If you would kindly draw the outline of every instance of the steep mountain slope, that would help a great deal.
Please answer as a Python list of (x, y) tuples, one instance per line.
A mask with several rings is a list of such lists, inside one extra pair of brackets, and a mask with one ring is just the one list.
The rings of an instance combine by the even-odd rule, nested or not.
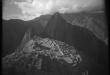
[[(67, 32), (69, 33), (69, 32), (71, 33), (72, 31), (71, 30), (68, 30), (68, 27), (72, 25), (69, 25), (70, 24), (65, 21), (60, 15), (59, 13), (56, 13), (55, 15), (53, 15), (47, 25), (44, 31), (49, 35), (52, 37), (58, 40), (61, 40), (61, 41), (66, 41), (67, 39), (65, 39), (65, 38), (67, 34), (65, 34)], [(71, 37), (68, 37), (70, 39)], [(64, 37), (62, 38), (62, 37)], [(69, 25), (69, 26), (68, 25)], [(71, 27), (70, 27), (71, 28)], [(58, 29), (57, 29), (58, 28)]]
[(73, 24), (71, 25), (75, 25), (89, 29), (89, 30), (95, 34), (95, 36), (106, 43), (108, 43), (104, 40), (108, 38), (108, 34), (107, 30), (108, 32), (107, 28), (108, 30), (107, 26), (106, 15), (105, 13), (91, 13), (81, 12), (83, 13), (78, 13), (66, 14), (62, 14), (62, 16), (67, 22)]
[[(52, 37), (58, 40), (63, 41), (64, 41), (69, 44), (77, 46), (79, 48), (81, 49), (79, 50), (87, 50), (85, 51), (91, 50), (89, 51), (93, 50), (92, 51), (96, 48), (97, 50), (97, 43), (102, 42), (96, 38), (93, 33), (88, 30), (88, 29), (81, 27), (80, 27), (76, 25), (73, 26), (65, 21), (58, 12), (57, 14), (56, 12), (56, 14), (52, 16), (52, 17), (48, 23), (45, 29), (45, 32)], [(88, 49), (85, 48), (89, 47), (88, 48)], [(85, 46), (84, 44), (85, 42)], [(103, 45), (103, 42), (102, 43)]]
[(41, 33), (43, 29), (42, 25), (38, 22), (37, 21), (33, 22), (29, 21), (30, 22), (26, 22), (19, 20), (11, 20), (7, 21), (3, 20), (3, 42), (2, 40), (3, 44), (3, 56), (7, 53), (14, 52), (10, 50), (13, 50), (19, 45), (22, 38), (25, 32), (29, 29), (33, 30), (32, 31), (32, 35), (39, 34)]
[(56, 40), (48, 38), (42, 38), (38, 36), (33, 36), (35, 37), (30, 38), (30, 32), (28, 31), (25, 35), (22, 42), (20, 47), (18, 48), (12, 53), (4, 57), (3, 58), (3, 63), (2, 61), (3, 69), (3, 75), (34, 75), (38, 74), (39, 75), (69, 75), (83, 75), (83, 71), (84, 73), (87, 69), (84, 68), (79, 66), (80, 69), (77, 69), (78, 65), (84, 61), (86, 60), (84, 59), (83, 61), (82, 56), (83, 55), (80, 55), (79, 51), (74, 48), (74, 47), (67, 44), (63, 42)]
[(58, 14), (53, 15), (48, 23), (46, 28), (45, 31), (49, 35), (53, 38), (58, 40), (63, 41), (71, 45), (74, 45), (77, 49), (82, 51), (88, 55), (86, 56), (89, 56), (97, 60), (98, 64), (101, 64), (102, 67), (104, 67), (103, 70), (105, 67), (105, 64), (107, 68), (108, 60), (108, 51), (107, 47), (104, 42), (103, 42), (96, 37), (92, 32), (87, 29), (83, 27), (80, 27), (76, 25), (71, 25), (71, 24), (66, 22), (61, 16), (61, 15), (57, 13)]
[[(95, 36), (99, 39), (103, 41), (107, 44), (109, 43), (106, 41), (108, 38), (108, 32), (107, 28), (108, 30), (107, 26), (106, 15), (104, 12), (100, 13), (95, 13), (85, 12), (81, 12), (79, 13), (70, 13), (68, 14), (64, 13), (66, 14), (61, 14), (62, 18), (66, 20), (66, 22), (71, 23), (69, 24), (75, 25), (86, 28), (92, 32), (94, 32), (92, 33), (96, 35)], [(41, 15), (43, 16), (39, 16), (41, 17), (34, 19), (40, 22), (43, 26), (43, 27), (47, 27), (46, 26), (48, 22), (52, 16), (53, 15)]]
[(52, 15), (44, 15), (40, 16), (41, 17), (34, 19), (38, 21), (42, 24), (43, 27), (47, 27), (46, 26)]

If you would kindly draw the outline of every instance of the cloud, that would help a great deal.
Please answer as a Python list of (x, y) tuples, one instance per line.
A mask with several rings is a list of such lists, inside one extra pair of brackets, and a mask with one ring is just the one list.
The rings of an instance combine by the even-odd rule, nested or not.
[(96, 9), (94, 8), (99, 7), (103, 5), (103, 0), (23, 0), (25, 1), (21, 2), (14, 1), (14, 4), (18, 6), (19, 9), (20, 7), (22, 14), (23, 15), (19, 18), (23, 19), (22, 18), (26, 20), (30, 20), (35, 18), (41, 16), (41, 15), (52, 14), (56, 12), (63, 13), (71, 13), (83, 11), (91, 9)]

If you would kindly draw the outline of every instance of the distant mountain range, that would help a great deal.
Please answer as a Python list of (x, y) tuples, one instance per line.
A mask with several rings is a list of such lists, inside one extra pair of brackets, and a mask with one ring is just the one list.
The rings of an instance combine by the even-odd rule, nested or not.
[[(75, 25), (86, 28), (92, 32), (93, 32), (96, 37), (103, 41), (107, 44), (108, 44), (108, 40), (107, 42), (108, 38), (108, 30), (107, 26), (108, 28), (107, 24), (106, 15), (104, 12), (100, 13), (92, 13), (88, 12), (90, 13), (82, 12), (80, 13), (74, 13), (64, 14), (60, 14), (62, 17), (64, 19), (69, 23), (73, 25)], [(33, 20), (28, 21), (30, 22), (34, 22), (39, 21), (43, 27), (46, 27), (47, 24), (52, 16), (53, 15), (44, 15), (40, 16), (40, 17)], [(11, 21), (13, 20), (8, 20)], [(5, 21), (4, 19), (3, 21)]]
[(92, 32), (93, 32), (94, 35), (98, 38), (106, 43), (108, 43), (104, 40), (107, 39), (108, 39), (108, 27), (107, 29), (108, 26), (107, 25), (106, 14), (102, 13), (77, 13), (75, 14), (65, 14), (62, 16), (67, 22), (73, 24), (71, 25), (75, 25), (86, 28)]
[[(107, 24), (106, 15), (104, 12), (100, 13), (92, 13), (88, 12), (90, 13), (80, 12), (82, 13), (73, 13), (69, 14), (71, 13), (67, 14), (60, 14), (62, 18), (66, 20), (67, 22), (73, 25), (75, 25), (86, 28), (92, 32), (93, 32), (94, 35), (98, 38), (103, 41), (107, 44), (109, 43), (106, 41), (108, 38), (108, 30), (107, 26), (108, 28)], [(42, 25), (44, 27), (46, 27), (47, 24), (52, 16), (53, 15), (43, 15), (38, 18), (34, 20), (37, 21), (35, 20), (39, 21)]]
[[(67, 43), (69, 45), (73, 46), (80, 51), (84, 52), (87, 56), (92, 58), (96, 60), (99, 65), (102, 65), (102, 71), (107, 71), (106, 70), (108, 65), (108, 47), (105, 43), (104, 40), (100, 39), (100, 38), (104, 37), (105, 40), (105, 34), (103, 35), (99, 38), (98, 36), (99, 32), (95, 33), (95, 31), (93, 30), (95, 27), (95, 23), (93, 24), (91, 24), (91, 20), (88, 21), (86, 18), (86, 20), (89, 22), (85, 23), (87, 21), (82, 21), (83, 20), (85, 20), (82, 17), (79, 21), (81, 15), (79, 15), (79, 17), (77, 17), (78, 15), (76, 17), (72, 17), (74, 18), (73, 22), (71, 23), (66, 20), (67, 18), (62, 17), (62, 14), (56, 13), (54, 15), (50, 16), (42, 16), (42, 18), (39, 18), (32, 21), (24, 22), (26, 21), (16, 20), (11, 20), (7, 21), (3, 20), (3, 51), (2, 55), (3, 57), (15, 51), (15, 49), (19, 47), (20, 44), (21, 46), (21, 41), (23, 37), (27, 30), (30, 32), (31, 32), (31, 36), (37, 35), (46, 38), (50, 38)], [(105, 27), (105, 28), (107, 27), (102, 25), (102, 28)], [(97, 24), (97, 22), (96, 21), (96, 25), (99, 25), (101, 24)], [(90, 25), (88, 28), (87, 24)], [(44, 22), (42, 19), (43, 19), (45, 20)], [(100, 28), (101, 26), (99, 26), (99, 30)], [(76, 18), (78, 18), (79, 19), (74, 19)], [(83, 26), (80, 25), (82, 24)], [(28, 39), (27, 37), (26, 39)], [(106, 72), (102, 72), (104, 73)], [(96, 29), (97, 31), (97, 28)], [(28, 34), (27, 35), (28, 37)]]

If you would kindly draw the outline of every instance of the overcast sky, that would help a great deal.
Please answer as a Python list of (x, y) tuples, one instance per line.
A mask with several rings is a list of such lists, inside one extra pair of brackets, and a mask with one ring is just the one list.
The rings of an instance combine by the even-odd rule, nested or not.
[(88, 11), (92, 10), (93, 12), (93, 10), (102, 9), (104, 8), (104, 4), (103, 0), (3, 0), (3, 19), (21, 19), (26, 21), (34, 19), (37, 17), (42, 16), (40, 15), (52, 14), (56, 12), (63, 13), (74, 13), (82, 11)]

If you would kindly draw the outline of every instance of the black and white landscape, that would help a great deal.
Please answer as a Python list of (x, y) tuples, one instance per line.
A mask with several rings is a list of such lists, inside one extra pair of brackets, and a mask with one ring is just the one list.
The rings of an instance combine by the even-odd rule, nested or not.
[[(16, 19), (8, 20), (3, 20), (3, 48), (2, 52), (3, 62), (3, 75), (108, 75), (108, 45), (106, 41), (104, 40), (108, 39), (107, 34), (107, 25), (105, 21), (104, 23), (105, 18), (104, 13), (86, 13), (68, 14), (64, 14), (56, 13), (52, 15), (45, 15), (30, 21), (24, 21)], [(79, 54), (80, 56), (77, 61), (77, 64), (73, 67), (75, 61), (74, 59), (71, 63), (72, 58), (70, 55), (72, 54), (71, 50), (74, 50), (78, 53), (75, 53), (75, 54)], [(33, 47), (29, 41), (30, 41), (32, 40), (36, 47)], [(57, 50), (58, 54), (57, 55), (55, 51), (51, 53), (51, 50)], [(37, 63), (37, 67), (36, 67), (34, 63)], [(36, 51), (33, 52), (34, 48)], [(47, 50), (47, 53), (44, 52)], [(78, 61), (79, 59), (82, 61)], [(73, 55), (74, 57), (74, 53), (73, 52)], [(37, 44), (34, 43), (37, 42)], [(38, 55), (37, 56), (37, 57), (34, 56)], [(51, 43), (48, 42), (50, 41)], [(65, 57), (70, 57), (68, 58)]]
[(2, 44), (2, 74), (5, 75), (108, 75), (109, 69), (108, 64), (109, 66), (108, 59), (108, 27), (107, 20), (106, 7), (105, 0), (2, 0), (2, 6), (3, 10), (2, 14), (2, 22), (3, 30), (2, 28), (3, 35)]

